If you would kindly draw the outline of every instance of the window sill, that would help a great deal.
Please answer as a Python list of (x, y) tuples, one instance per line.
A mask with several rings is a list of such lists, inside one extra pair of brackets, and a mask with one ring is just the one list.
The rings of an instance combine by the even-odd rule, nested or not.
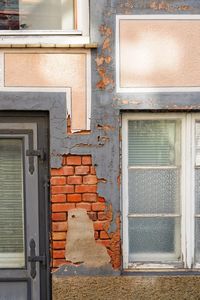
[(71, 34), (67, 34), (67, 32), (60, 33), (60, 32), (56, 33), (55, 31), (52, 32), (48, 32), (48, 34), (41, 33), (36, 34), (24, 33), (20, 32), (19, 34), (15, 33), (16, 34), (6, 34), (6, 35), (1, 32), (0, 33), (0, 44), (2, 45), (6, 45), (10, 44), (15, 45), (23, 44), (21, 45), (28, 44), (26, 45), (35, 44), (68, 44), (66, 45), (74, 44), (72, 45), (89, 44), (90, 42), (90, 37), (81, 35), (77, 31), (75, 34), (69, 33)]
[(0, 49), (10, 49), (10, 48), (14, 49), (29, 48), (27, 49), (35, 48), (33, 49), (44, 48), (42, 49), (46, 48), (67, 49), (77, 49), (81, 48), (88, 49), (95, 49), (98, 47), (97, 43), (76, 44), (64, 44), (55, 43), (57, 44), (49, 43), (36, 43), (34, 44), (30, 43), (26, 44), (22, 43), (18, 44), (8, 43), (10, 44), (0, 44)]
[(135, 269), (126, 269), (122, 271), (122, 276), (200, 276), (200, 269), (141, 269), (143, 270)]

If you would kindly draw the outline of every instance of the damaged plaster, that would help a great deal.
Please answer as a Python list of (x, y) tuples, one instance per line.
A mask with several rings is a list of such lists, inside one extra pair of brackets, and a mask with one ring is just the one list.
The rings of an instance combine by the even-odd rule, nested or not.
[(82, 264), (87, 267), (94, 268), (105, 266), (110, 263), (110, 258), (105, 247), (102, 245), (96, 243), (94, 236), (94, 232), (93, 223), (90, 219), (85, 209), (73, 209), (68, 212), (68, 229), (66, 243), (66, 261), (72, 262), (74, 264)]

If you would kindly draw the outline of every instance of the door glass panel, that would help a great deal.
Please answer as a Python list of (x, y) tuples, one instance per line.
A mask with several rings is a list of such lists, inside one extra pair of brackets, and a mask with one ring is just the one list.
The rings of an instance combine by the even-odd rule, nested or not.
[(0, 268), (17, 268), (24, 267), (25, 263), (24, 246), (24, 205), (23, 182), (23, 141), (19, 139), (0, 138)]

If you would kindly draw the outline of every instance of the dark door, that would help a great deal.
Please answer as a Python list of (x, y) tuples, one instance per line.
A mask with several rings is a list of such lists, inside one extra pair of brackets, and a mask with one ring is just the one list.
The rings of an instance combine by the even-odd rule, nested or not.
[(49, 289), (49, 273), (48, 208), (48, 175), (49, 171), (48, 166), (48, 116), (44, 113), (35, 116), (31, 113), (22, 114), (18, 113), (5, 112), (0, 114), (0, 300), (45, 300), (50, 298)]

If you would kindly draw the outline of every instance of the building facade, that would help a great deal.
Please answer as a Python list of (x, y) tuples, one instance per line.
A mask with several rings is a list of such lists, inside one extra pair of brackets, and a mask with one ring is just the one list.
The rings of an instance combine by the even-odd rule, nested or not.
[(68, 0), (56, 1), (8, 0), (0, 4), (0, 192), (0, 299), (110, 299), (199, 299), (200, 237), (200, 192), (199, 188), (200, 142), (200, 7), (199, 1), (123, 0)]

